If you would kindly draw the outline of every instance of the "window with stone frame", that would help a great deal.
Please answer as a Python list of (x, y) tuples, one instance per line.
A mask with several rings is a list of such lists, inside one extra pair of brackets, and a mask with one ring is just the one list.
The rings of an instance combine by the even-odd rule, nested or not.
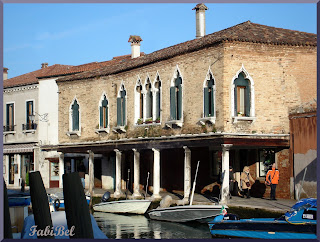
[(156, 122), (160, 122), (161, 112), (161, 81), (159, 76), (157, 76), (157, 78), (155, 82), (155, 113), (155, 118)]
[(80, 122), (79, 107), (78, 101), (75, 99), (71, 107), (71, 125), (72, 123), (71, 127), (71, 131), (79, 131)]
[(210, 72), (209, 78), (206, 82), (206, 84), (204, 88), (204, 117), (211, 117), (215, 116), (215, 102), (214, 104), (215, 96), (215, 83), (212, 75)]
[(122, 83), (120, 90), (118, 94), (117, 101), (117, 126), (125, 126), (126, 124), (126, 91), (123, 84)]
[(34, 121), (32, 120), (31, 120), (30, 116), (33, 115), (34, 103), (33, 101), (27, 101), (26, 104), (26, 124), (24, 128), (22, 129), (25, 130), (30, 130), (35, 129), (34, 125)]
[(14, 103), (9, 103), (7, 104), (6, 105), (6, 126), (4, 128), (4, 132), (14, 131), (15, 127), (14, 122)]
[(179, 71), (177, 71), (177, 76), (174, 80), (173, 82), (173, 86), (170, 87), (170, 116), (171, 120), (182, 120), (182, 79), (180, 75)]
[(135, 122), (138, 124), (142, 124), (143, 122), (143, 118), (144, 100), (143, 87), (141, 83), (140, 78), (137, 82), (135, 92)]
[(250, 97), (251, 97), (250, 82), (249, 80), (245, 78), (245, 76), (243, 72), (242, 71), (234, 81), (234, 108), (235, 116), (239, 116), (250, 117), (250, 110), (251, 106)]
[(149, 79), (150, 78), (148, 78), (145, 85), (146, 94), (145, 95), (145, 103), (146, 107), (145, 120), (148, 121), (152, 122), (153, 120), (153, 98), (152, 85)]
[(259, 177), (265, 177), (269, 169), (271, 169), (273, 163), (275, 163), (275, 150), (273, 149), (261, 149), (263, 150), (259, 150)]
[(104, 129), (108, 127), (108, 101), (106, 95), (103, 95), (103, 100), (102, 98), (101, 104), (99, 108), (100, 127), (100, 129)]

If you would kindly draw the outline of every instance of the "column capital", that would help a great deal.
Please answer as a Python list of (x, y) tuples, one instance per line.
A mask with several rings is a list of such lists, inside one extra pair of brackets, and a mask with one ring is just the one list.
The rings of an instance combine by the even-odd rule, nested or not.
[(221, 144), (223, 150), (230, 150), (230, 148), (234, 145), (232, 144)]
[(156, 152), (160, 152), (160, 149), (152, 148), (152, 151)]
[(134, 148), (131, 150), (136, 153), (137, 151), (139, 154), (140, 151)]
[(115, 149), (113, 150), (117, 153), (121, 153), (122, 152), (117, 149)]
[(183, 146), (183, 148), (185, 151), (186, 152), (191, 152), (191, 151), (187, 146)]

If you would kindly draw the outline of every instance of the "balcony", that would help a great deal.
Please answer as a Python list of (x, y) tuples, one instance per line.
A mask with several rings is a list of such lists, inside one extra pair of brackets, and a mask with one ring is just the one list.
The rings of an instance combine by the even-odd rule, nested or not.
[(12, 134), (16, 133), (15, 129), (15, 125), (4, 125), (3, 128), (3, 134)]
[(35, 133), (35, 131), (37, 128), (37, 124), (35, 123), (28, 123), (26, 124), (22, 124), (22, 132), (27, 133)]

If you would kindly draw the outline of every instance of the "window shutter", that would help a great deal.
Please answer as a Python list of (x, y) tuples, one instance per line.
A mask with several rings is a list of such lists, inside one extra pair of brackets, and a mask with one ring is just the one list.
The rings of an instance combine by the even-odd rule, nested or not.
[(178, 107), (178, 111), (177, 116), (178, 114), (177, 120), (181, 120), (182, 118), (182, 86), (180, 83), (178, 86), (179, 90), (178, 88), (178, 104), (177, 102)]
[(211, 103), (211, 116), (214, 116), (214, 92), (212, 87), (211, 92), (211, 100), (209, 100)]
[(122, 97), (122, 121), (121, 125), (124, 126), (126, 122), (125, 123), (126, 117), (126, 101), (125, 97)]
[(79, 129), (79, 107), (75, 101), (73, 112), (73, 131), (78, 131)]
[(160, 118), (160, 90), (156, 92), (156, 106), (157, 110), (156, 114), (156, 118)]
[(107, 128), (108, 126), (108, 106), (106, 106), (106, 111), (104, 119), (105, 117), (105, 123)]
[(8, 125), (9, 127), (10, 123), (9, 124), (10, 116), (9, 118), (10, 113), (9, 115), (10, 104), (7, 104), (6, 107), (6, 125)]
[(121, 126), (121, 98), (117, 98), (117, 125), (120, 126)]
[(103, 106), (100, 106), (100, 128), (103, 128)]
[(251, 92), (249, 84), (249, 82), (247, 82), (246, 90), (245, 101), (245, 113), (246, 111), (245, 115), (249, 117), (250, 115), (250, 106)]
[(175, 103), (176, 98), (176, 94), (175, 89), (177, 87), (170, 87), (170, 114), (171, 120), (175, 120), (177, 119), (176, 114), (176, 101)]
[(204, 89), (204, 117), (208, 117), (209, 113), (209, 96), (208, 89), (206, 86)]
[(30, 123), (29, 122), (29, 110), (30, 112), (29, 107), (29, 102), (26, 102), (26, 124)]
[(237, 116), (238, 113), (237, 108), (237, 86), (235, 83), (234, 88), (234, 116)]

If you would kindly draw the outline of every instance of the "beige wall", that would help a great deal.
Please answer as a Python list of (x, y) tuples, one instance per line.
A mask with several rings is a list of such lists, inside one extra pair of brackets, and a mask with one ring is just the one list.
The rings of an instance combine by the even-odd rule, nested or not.
[[(217, 131), (227, 132), (266, 133), (289, 133), (288, 108), (316, 97), (316, 48), (306, 47), (295, 47), (241, 43), (225, 43), (195, 52), (186, 54), (129, 71), (110, 76), (86, 80), (67, 82), (59, 82), (59, 143), (116, 139), (122, 137), (137, 137), (145, 135), (145, 126), (139, 126), (133, 125), (136, 121), (134, 115), (134, 94), (135, 86), (139, 76), (144, 85), (147, 75), (153, 83), (158, 72), (162, 83), (162, 104), (161, 125), (148, 126), (149, 136), (169, 135), (179, 133), (196, 133), (209, 132), (214, 130), (213, 126), (202, 127), (198, 122), (203, 114), (203, 84), (210, 66), (212, 72), (216, 82), (216, 103), (217, 117), (215, 127)], [(255, 91), (255, 106), (256, 118), (255, 122), (247, 121), (240, 121), (234, 124), (230, 112), (230, 103), (231, 83), (233, 78), (243, 65), (254, 81)], [(166, 129), (164, 123), (170, 119), (170, 84), (177, 66), (183, 79), (183, 115), (184, 123), (182, 128)], [(112, 128), (116, 126), (116, 97), (122, 81), (127, 91), (127, 133), (119, 135), (112, 132)], [(102, 133), (94, 133), (99, 123), (99, 102), (104, 91), (106, 93), (109, 103), (109, 112), (110, 134)], [(68, 136), (69, 122), (69, 110), (71, 102), (76, 97), (80, 106), (81, 136)]]

